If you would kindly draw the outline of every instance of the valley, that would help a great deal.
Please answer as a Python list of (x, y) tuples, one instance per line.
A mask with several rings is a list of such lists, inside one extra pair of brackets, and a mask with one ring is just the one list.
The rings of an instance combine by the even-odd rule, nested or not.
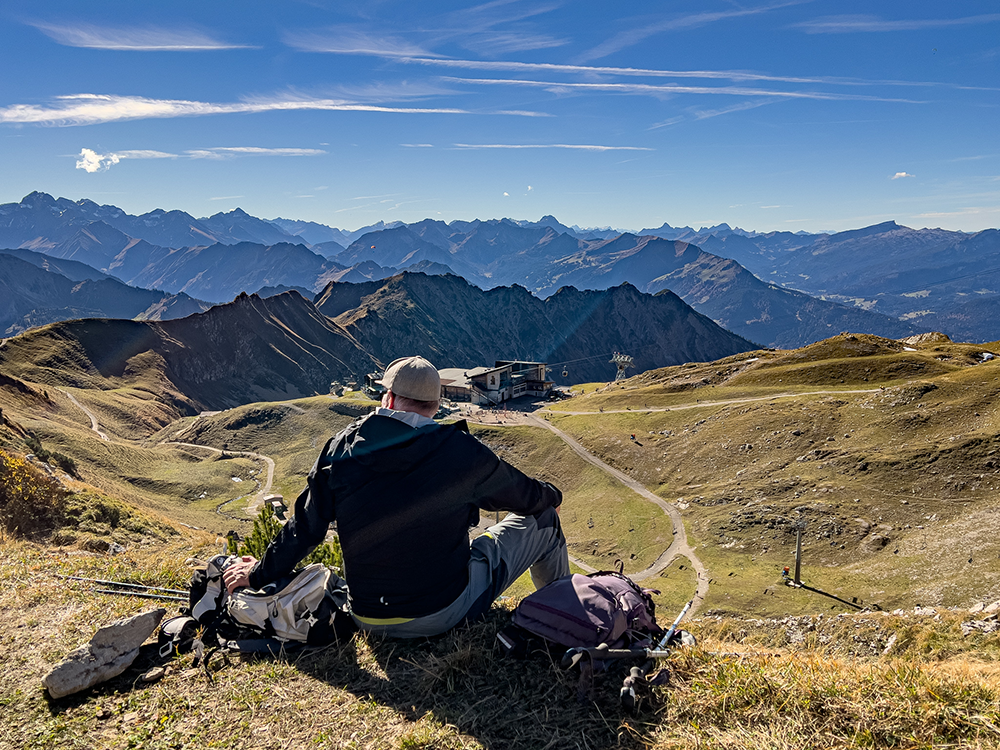
[[(509, 462), (562, 488), (566, 497), (563, 519), (573, 556), (583, 569), (606, 569), (620, 558), (628, 572), (663, 591), (663, 602), (678, 602), (698, 593), (702, 611), (769, 616), (823, 610), (830, 602), (781, 586), (780, 569), (792, 561), (796, 524), (805, 523), (804, 580), (819, 588), (887, 609), (911, 605), (962, 606), (974, 597), (1000, 598), (1000, 561), (993, 539), (1000, 526), (992, 511), (1000, 486), (1000, 423), (994, 406), (1000, 391), (1000, 368), (990, 346), (951, 343), (942, 337), (910, 343), (848, 333), (798, 350), (761, 350), (646, 372), (618, 383), (578, 386), (572, 399), (521, 405), (504, 420), (471, 411), (473, 433)], [(126, 387), (48, 389), (44, 384), (12, 379), (0, 389), (5, 426), (0, 432), (0, 447), (24, 451), (13, 425), (75, 459), (83, 480), (114, 496), (179, 522), (223, 536), (233, 523), (246, 530), (256, 501), (271, 490), (293, 501), (324, 440), (374, 405), (359, 393), (254, 403), (191, 416), (170, 417), (161, 400), (171, 394)]]
[[(803, 743), (817, 720), (846, 737), (860, 725), (876, 732), (888, 711), (902, 712), (895, 731), (975, 738), (990, 730), (975, 717), (993, 715), (991, 683), (999, 653), (992, 602), (1000, 599), (1000, 414), (1000, 344), (957, 344), (938, 334), (904, 341), (846, 333), (796, 350), (760, 349), (643, 372), (620, 382), (575, 384), (568, 400), (512, 403), (507, 411), (479, 411), (462, 404), (451, 418), (468, 418), (474, 434), (510, 463), (563, 489), (562, 519), (572, 557), (580, 570), (612, 568), (617, 560), (654, 595), (661, 623), (693, 597), (698, 610), (685, 623), (703, 645), (671, 657), (671, 683), (637, 732), (616, 703), (620, 674), (595, 675), (590, 698), (577, 704), (578, 677), (551, 665), (501, 659), (492, 640), (530, 584), (520, 580), (483, 622), (422, 644), (361, 637), (298, 659), (220, 666), (211, 692), (202, 673), (175, 659), (160, 685), (131, 687), (140, 672), (126, 675), (51, 717), (36, 692), (39, 675), (98, 622), (139, 612), (149, 604), (66, 586), (60, 575), (79, 575), (183, 587), (190, 573), (183, 561), (219, 552), (227, 530), (248, 533), (253, 506), (268, 486), (292, 502), (326, 438), (375, 405), (358, 391), (248, 403), (185, 415), (177, 406), (192, 399), (162, 377), (160, 365), (107, 377), (98, 368), (80, 367), (72, 385), (27, 381), (27, 373), (51, 373), (37, 337), (14, 374), (0, 374), (0, 449), (24, 454), (27, 436), (75, 460), (79, 479), (50, 468), (80, 508), (67, 525), (27, 541), (4, 531), (0, 567), (11, 616), (0, 631), (15, 653), (2, 681), (12, 697), (9, 706), (47, 736), (88, 737), (94, 746), (113, 746), (133, 731), (216, 744), (247, 732), (231, 728), (248, 691), (279, 707), (309, 701), (324, 704), (323, 730), (338, 742), (361, 730), (379, 747), (431, 733), (439, 747), (500, 747), (523, 739), (520, 721), (532, 717), (531, 738), (545, 739), (567, 722), (586, 727), (595, 747), (674, 748), (693, 732), (724, 735), (765, 721)], [(784, 585), (781, 569), (794, 563), (795, 525), (804, 524), (802, 589)], [(195, 728), (168, 707), (178, 700), (210, 720)], [(307, 740), (319, 727), (272, 721), (287, 736)], [(539, 694), (560, 712), (558, 721), (536, 707)], [(96, 704), (111, 706), (111, 722), (93, 719)], [(774, 684), (803, 699), (774, 701)], [(705, 729), (673, 721), (685, 715)]]

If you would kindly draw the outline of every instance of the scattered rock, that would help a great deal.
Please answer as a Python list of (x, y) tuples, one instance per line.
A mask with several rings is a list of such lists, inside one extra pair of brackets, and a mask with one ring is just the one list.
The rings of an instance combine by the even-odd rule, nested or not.
[(1000, 611), (1000, 599), (987, 606), (983, 610), (985, 614), (992, 614)]
[(146, 683), (150, 683), (157, 682), (165, 676), (166, 672), (164, 667), (155, 667), (142, 675), (141, 680)]
[(1000, 629), (1000, 623), (996, 620), (975, 620), (961, 623), (962, 636), (967, 637), (975, 632), (981, 632), (985, 634), (990, 634)]
[(877, 552), (886, 547), (890, 543), (890, 538), (881, 534), (872, 533), (861, 542), (861, 547), (863, 551), (872, 552)]
[(972, 606), (969, 610), (969, 614), (976, 614), (982, 611), (985, 606), (983, 602), (978, 602)]
[(935, 608), (926, 607), (922, 607), (918, 605), (914, 608), (913, 613), (919, 616), (932, 616), (937, 614)]
[(153, 632), (166, 613), (165, 609), (161, 608), (114, 622), (98, 630), (89, 643), (72, 651), (41, 680), (52, 698), (57, 699), (81, 691), (119, 675), (129, 667), (138, 655), (140, 646)]

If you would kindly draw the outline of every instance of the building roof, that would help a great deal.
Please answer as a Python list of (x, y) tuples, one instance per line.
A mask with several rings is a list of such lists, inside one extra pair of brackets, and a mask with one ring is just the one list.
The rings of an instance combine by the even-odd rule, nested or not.
[(437, 370), (443, 386), (462, 387), (468, 387), (469, 381), (465, 368), (446, 368)]

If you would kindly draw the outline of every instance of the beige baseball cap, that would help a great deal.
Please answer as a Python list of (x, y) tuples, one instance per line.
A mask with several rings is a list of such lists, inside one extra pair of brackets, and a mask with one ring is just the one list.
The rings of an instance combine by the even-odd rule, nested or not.
[(377, 381), (394, 394), (419, 401), (436, 401), (440, 399), (441, 393), (440, 378), (436, 368), (427, 360), (419, 356), (411, 356), (394, 360), (386, 369), (382, 379)]

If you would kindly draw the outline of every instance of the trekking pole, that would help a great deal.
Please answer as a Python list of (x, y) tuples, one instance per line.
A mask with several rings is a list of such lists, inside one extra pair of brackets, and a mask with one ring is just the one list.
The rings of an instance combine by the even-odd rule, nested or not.
[(173, 589), (157, 586), (149, 586), (109, 580), (88, 578), (76, 576), (70, 576), (58, 574), (58, 577), (68, 580), (115, 586), (123, 588), (145, 591), (159, 591), (168, 594), (175, 594), (187, 596), (190, 591)]
[(114, 594), (142, 598), (181, 602), (187, 603), (189, 600), (185, 597), (175, 596), (164, 594), (153, 594), (128, 590), (94, 589), (95, 593)]
[(685, 606), (662, 638), (654, 648), (647, 650), (647, 660), (641, 665), (632, 667), (629, 675), (623, 683), (620, 694), (620, 700), (623, 707), (630, 712), (634, 713), (638, 705), (638, 700), (636, 692), (636, 685), (644, 683), (646, 677), (655, 665), (656, 658), (668, 656), (670, 654), (669, 643), (676, 631), (681, 621), (693, 605), (692, 599)]

